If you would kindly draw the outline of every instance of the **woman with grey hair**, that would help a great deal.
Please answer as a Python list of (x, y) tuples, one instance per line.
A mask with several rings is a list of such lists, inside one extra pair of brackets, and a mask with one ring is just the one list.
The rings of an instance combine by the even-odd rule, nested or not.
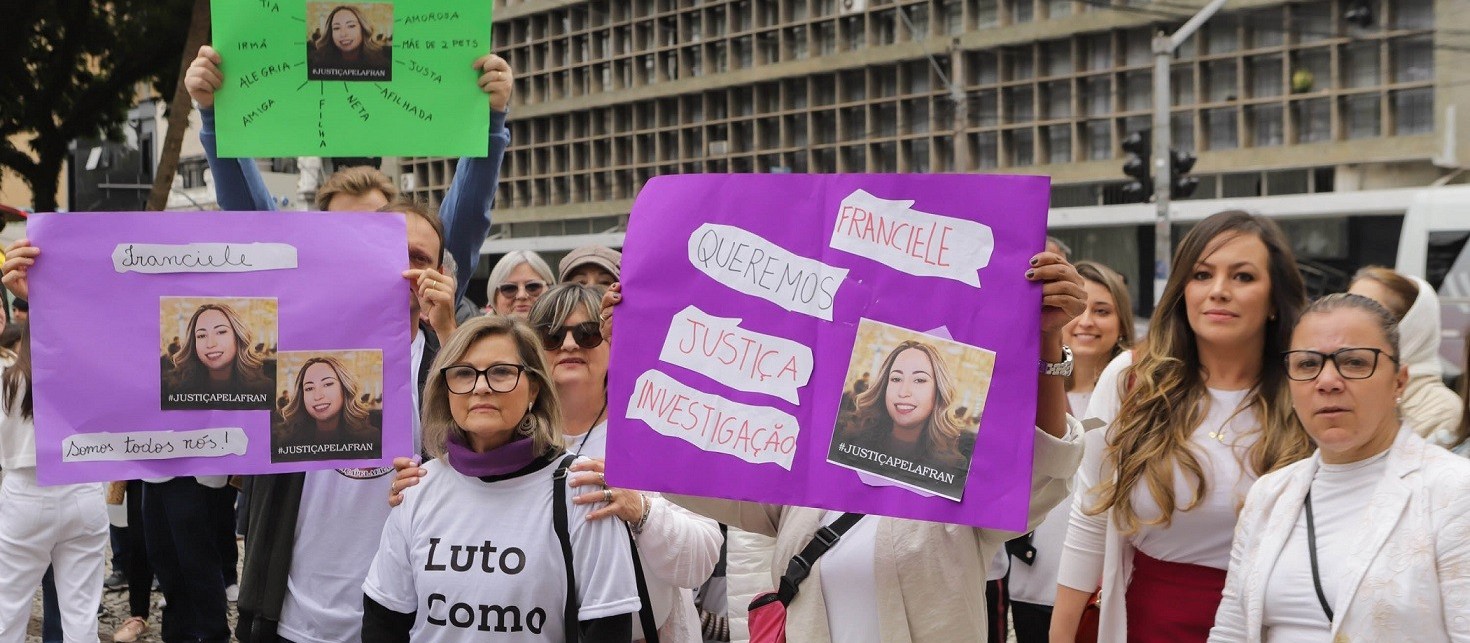
[(415, 640), (464, 641), (482, 639), (487, 631), (510, 632), (519, 640), (625, 642), (631, 638), (632, 617), (640, 604), (626, 529), (614, 523), (591, 519), (596, 505), (572, 502), (576, 481), (567, 480), (566, 468), (577, 458), (562, 449), (562, 412), (541, 351), (541, 339), (523, 323), (506, 317), (481, 317), (462, 325), (439, 353), (424, 390), (422, 418), (424, 447), (437, 458), (423, 465), (427, 476), (417, 488), (402, 493), (403, 505), (391, 513), (364, 585), (363, 642), (372, 643)]
[(1237, 523), (1226, 582), (1210, 642), (1306, 641), (1361, 640), (1470, 641), (1470, 619), (1464, 618), (1470, 589), (1470, 463), (1424, 441), (1399, 416), (1396, 405), (1410, 378), (1408, 365), (1402, 362), (1396, 318), (1378, 302), (1356, 294), (1333, 294), (1314, 302), (1300, 317), (1283, 358), (1295, 415), (1318, 449), (1312, 456), (1262, 476), (1251, 488)]
[(507, 316), (524, 321), (528, 319), (532, 307), (545, 290), (556, 281), (552, 270), (543, 258), (533, 251), (516, 250), (508, 253), (499, 260), (490, 272), (487, 288), (487, 314)]

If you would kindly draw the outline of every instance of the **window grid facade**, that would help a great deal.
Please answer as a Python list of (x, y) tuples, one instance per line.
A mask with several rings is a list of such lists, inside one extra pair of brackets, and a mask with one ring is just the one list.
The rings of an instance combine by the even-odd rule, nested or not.
[[(628, 200), (654, 175), (707, 172), (898, 172), (1045, 171), (1047, 165), (1118, 158), (1121, 138), (1152, 123), (1151, 33), (1177, 23), (1147, 24), (982, 49), (933, 49), (969, 32), (1043, 21), (1119, 15), (1112, 9), (1063, 0), (868, 0), (865, 11), (843, 13), (841, 0), (601, 0), (554, 8), (544, 0), (499, 0), (496, 10), (548, 6), (495, 24), (494, 41), (518, 72), (512, 109), (565, 103), (549, 115), (511, 119), (515, 138), (506, 158), (496, 208), (531, 209)], [(1433, 131), (1434, 75), (1432, 0), (1372, 0), (1377, 22), (1368, 30), (1345, 25), (1340, 1), (1288, 4), (1220, 14), (1182, 48), (1171, 67), (1171, 123), (1176, 146), (1201, 152), (1336, 142)], [(453, 164), (446, 158), (408, 158), (402, 169), (415, 174), (415, 194), (438, 201), (449, 182)], [(862, 65), (862, 58), (875, 49), (918, 42), (933, 56)], [(723, 75), (732, 77), (723, 86), (649, 98), (663, 86)], [(764, 78), (752, 72), (790, 63), (832, 61), (818, 72)], [(947, 80), (963, 95), (957, 102)]]

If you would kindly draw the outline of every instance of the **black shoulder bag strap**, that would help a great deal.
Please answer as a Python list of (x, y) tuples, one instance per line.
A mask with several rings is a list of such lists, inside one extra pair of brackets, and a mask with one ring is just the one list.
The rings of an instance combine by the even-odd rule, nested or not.
[(568, 454), (560, 462), (553, 476), (554, 495), (553, 500), (553, 516), (554, 528), (560, 544), (566, 575), (566, 594), (563, 615), (565, 636), (568, 643), (576, 643), (580, 642), (579, 610), (580, 606), (574, 571), (571, 541), (569, 532), (566, 493), (568, 470), (577, 457), (575, 454)]
[(777, 594), (783, 605), (789, 605), (798, 592), (800, 584), (808, 577), (815, 562), (839, 541), (841, 537), (866, 515), (859, 513), (845, 513), (829, 526), (823, 526), (815, 532), (812, 539), (797, 556), (793, 557), (780, 581)]
[(643, 571), (636, 541), (629, 529), (630, 546), (637, 590), (641, 605), (638, 616), (644, 635), (643, 640), (647, 643), (659, 643), (659, 636), (648, 589)]
[(1305, 513), (1310, 564), (1317, 598), (1330, 624), (1335, 616), (1328, 602), (1321, 581), (1318, 560), (1313, 513), (1309, 490), (1305, 499)]

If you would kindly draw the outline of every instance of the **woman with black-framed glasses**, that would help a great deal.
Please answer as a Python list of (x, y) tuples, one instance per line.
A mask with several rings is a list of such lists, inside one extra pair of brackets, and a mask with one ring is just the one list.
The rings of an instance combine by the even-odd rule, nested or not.
[(1334, 294), (1314, 302), (1300, 317), (1283, 358), (1296, 417), (1318, 448), (1316, 455), (1261, 477), (1251, 489), (1238, 523), (1226, 585), (1210, 641), (1332, 641), (1349, 634), (1355, 640), (1470, 641), (1466, 597), (1470, 592), (1470, 463), (1424, 441), (1395, 409), (1409, 378), (1408, 368), (1399, 362), (1399, 333), (1395, 317), (1377, 302), (1356, 294)]
[[(593, 521), (617, 524), (603, 519), (615, 517), (628, 526), (637, 545), (659, 638), (661, 642), (694, 643), (702, 640), (692, 590), (701, 586), (717, 565), (723, 540), (717, 523), (670, 503), (657, 494), (606, 487), (602, 463), (606, 450), (607, 375), (610, 347), (603, 334), (602, 293), (595, 288), (566, 282), (542, 295), (530, 316), (549, 371), (547, 377), (557, 392), (566, 450), (588, 457), (572, 467), (574, 485), (594, 485), (593, 490), (574, 499), (580, 505), (597, 507), (589, 515)], [(400, 471), (393, 486), (395, 490), (412, 485), (427, 469), (394, 462)], [(641, 623), (635, 621), (633, 640), (645, 639)]]
[(576, 481), (566, 479), (571, 459), (563, 448), (561, 411), (555, 387), (549, 379), (539, 337), (523, 323), (504, 317), (482, 317), (464, 323), (440, 351), (423, 392), (423, 447), (436, 458), (421, 469), (430, 474), (415, 489), (402, 493), (403, 505), (391, 513), (364, 585), (363, 643), (479, 640), (502, 633), (517, 640), (611, 642), (630, 641), (632, 617), (640, 605), (626, 530), (613, 523), (589, 519), (595, 505), (573, 504)]

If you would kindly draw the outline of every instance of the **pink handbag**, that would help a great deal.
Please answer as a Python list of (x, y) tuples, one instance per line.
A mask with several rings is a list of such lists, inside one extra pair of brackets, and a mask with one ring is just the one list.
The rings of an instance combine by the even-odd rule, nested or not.
[(786, 625), (787, 607), (797, 594), (801, 583), (806, 579), (816, 561), (839, 541), (841, 537), (865, 515), (857, 513), (845, 513), (829, 526), (823, 526), (817, 530), (812, 539), (800, 553), (791, 559), (776, 591), (763, 593), (753, 599), (748, 608), (748, 626), (751, 643), (786, 643)]

